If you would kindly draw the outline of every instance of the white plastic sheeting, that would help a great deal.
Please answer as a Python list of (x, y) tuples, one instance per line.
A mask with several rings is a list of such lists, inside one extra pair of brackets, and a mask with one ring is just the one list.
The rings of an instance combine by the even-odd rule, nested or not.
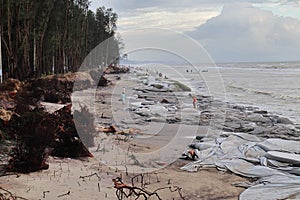
[(228, 170), (234, 173), (245, 177), (254, 178), (258, 178), (258, 180), (254, 186), (251, 186), (240, 195), (240, 200), (257, 199), (300, 199), (300, 142), (280, 139), (262, 139), (255, 136), (244, 133), (228, 133), (216, 138), (204, 138), (201, 142), (199, 141), (190, 146), (198, 149), (198, 153), (199, 159), (182, 167), (183, 170), (192, 171), (196, 171), (202, 167), (215, 167), (220, 170), (224, 171)]

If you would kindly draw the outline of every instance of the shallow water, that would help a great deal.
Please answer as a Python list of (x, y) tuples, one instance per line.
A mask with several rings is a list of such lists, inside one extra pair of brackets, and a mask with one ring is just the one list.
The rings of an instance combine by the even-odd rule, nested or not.
[(204, 64), (193, 66), (174, 65), (170, 66), (167, 65), (149, 64), (142, 66), (143, 67), (154, 73), (162, 73), (163, 76), (180, 81), (191, 87), (193, 91), (192, 93), (206, 95), (211, 95), (223, 101), (237, 104), (254, 106), (272, 113), (290, 118), (290, 119), (299, 125), (300, 123), (300, 63), (245, 63), (223, 64)]
[(262, 63), (258, 64), (243, 64), (232, 66), (234, 65), (224, 65), (219, 67), (223, 79), (225, 84), (228, 101), (241, 104), (253, 105), (277, 114), (288, 117), (296, 123), (300, 123), (300, 69), (300, 64), (294, 63)]

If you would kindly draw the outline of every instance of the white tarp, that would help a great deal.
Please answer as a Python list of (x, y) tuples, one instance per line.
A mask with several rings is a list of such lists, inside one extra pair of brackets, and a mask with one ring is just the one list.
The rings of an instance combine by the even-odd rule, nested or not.
[(246, 177), (255, 178), (259, 178), (256, 185), (250, 187), (243, 192), (240, 196), (240, 200), (257, 199), (300, 199), (300, 142), (280, 139), (261, 139), (255, 136), (244, 133), (228, 133), (216, 138), (204, 138), (202, 142), (197, 142), (192, 145), (192, 147), (198, 148), (198, 153), (199, 159), (182, 167), (183, 170), (192, 171), (197, 171), (199, 168), (208, 166), (215, 167), (223, 171), (228, 170), (236, 174)]

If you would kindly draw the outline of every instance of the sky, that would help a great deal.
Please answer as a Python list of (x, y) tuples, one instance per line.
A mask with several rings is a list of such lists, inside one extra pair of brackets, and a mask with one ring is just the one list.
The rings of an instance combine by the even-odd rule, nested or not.
[(112, 8), (119, 15), (118, 24), (118, 31), (122, 38), (125, 45), (123, 53), (127, 53), (130, 60), (145, 61), (180, 62), (252, 62), (275, 61), (300, 61), (300, 0), (252, 0), (248, 1), (242, 0), (168, 0), (92, 0), (90, 9), (94, 10), (98, 7), (103, 5), (108, 8)]

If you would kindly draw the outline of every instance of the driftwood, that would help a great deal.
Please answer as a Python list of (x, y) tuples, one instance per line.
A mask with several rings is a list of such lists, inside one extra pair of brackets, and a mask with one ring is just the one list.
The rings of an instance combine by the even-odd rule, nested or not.
[(10, 191), (1, 187), (0, 188), (0, 200), (20, 200), (18, 199), (23, 200), (28, 200), (28, 199), (21, 197), (13, 195)]
[(113, 125), (112, 125), (108, 127), (100, 126), (95, 127), (96, 131), (96, 132), (111, 133), (116, 133), (117, 132), (117, 128)]
[[(114, 187), (116, 190), (116, 195), (118, 199), (118, 200), (122, 200), (125, 198), (133, 197), (136, 199), (144, 199), (146, 200), (151, 198), (152, 199), (151, 197), (155, 197), (159, 200), (162, 200), (158, 192), (162, 190), (169, 190), (171, 193), (176, 192), (178, 193), (180, 199), (184, 200), (185, 199), (182, 194), (182, 188), (181, 188), (177, 186), (168, 186), (159, 188), (151, 192), (145, 189), (144, 187), (145, 185), (144, 180), (144, 174), (140, 174), (135, 176), (131, 179), (132, 185), (125, 184), (120, 177), (115, 178), (117, 179), (112, 179), (113, 183), (114, 183)], [(133, 184), (134, 180), (138, 177), (141, 177), (141, 182), (142, 186), (138, 187)]]
[(113, 133), (117, 135), (134, 135), (142, 132), (141, 131), (141, 130), (133, 128), (126, 129), (122, 130), (119, 130), (116, 126), (112, 125), (108, 127), (100, 126), (96, 126), (95, 129), (98, 134), (99, 132), (106, 133)]
[(69, 195), (70, 195), (70, 191), (68, 191), (68, 192), (57, 196), (58, 198), (63, 197)]
[(85, 176), (80, 176), (79, 178), (83, 180), (84, 182), (85, 180), (85, 178), (90, 178), (94, 176), (96, 176), (97, 177), (99, 181), (101, 181), (101, 177), (97, 174), (99, 173), (95, 173)]

